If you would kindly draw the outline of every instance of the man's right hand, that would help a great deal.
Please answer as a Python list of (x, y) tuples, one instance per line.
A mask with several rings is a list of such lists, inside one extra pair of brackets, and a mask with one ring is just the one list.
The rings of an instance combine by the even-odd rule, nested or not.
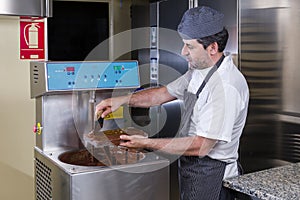
[(115, 111), (122, 105), (129, 102), (130, 95), (128, 96), (122, 96), (118, 97), (110, 98), (103, 100), (98, 104), (97, 105), (95, 109), (95, 115), (96, 117), (98, 112), (102, 112), (101, 117), (103, 118), (107, 115)]

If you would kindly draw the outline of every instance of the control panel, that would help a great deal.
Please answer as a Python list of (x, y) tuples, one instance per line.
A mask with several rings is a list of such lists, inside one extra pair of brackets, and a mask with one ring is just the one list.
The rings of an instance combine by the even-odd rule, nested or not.
[(139, 86), (138, 65), (136, 61), (126, 62), (88, 62), (78, 63), (74, 62), (66, 63), (47, 63), (47, 74), (48, 90), (55, 90), (78, 89), (108, 88), (129, 87), (135, 87)]
[(59, 62), (57, 61), (31, 62), (31, 80), (32, 96), (39, 95), (46, 92), (73, 90), (91, 90), (104, 89), (127, 88), (138, 88), (140, 85), (138, 63), (137, 61), (116, 61), (112, 62), (106, 61), (92, 61), (82, 62), (76, 61), (72, 62), (66, 61)]

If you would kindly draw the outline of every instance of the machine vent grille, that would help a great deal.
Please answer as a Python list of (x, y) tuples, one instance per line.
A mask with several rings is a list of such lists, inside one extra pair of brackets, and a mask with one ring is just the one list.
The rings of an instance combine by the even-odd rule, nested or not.
[(35, 170), (36, 176), (35, 175), (36, 187), (36, 199), (39, 200), (52, 200), (52, 189), (51, 182), (52, 184), (51, 175), (51, 169), (38, 159), (36, 158), (35, 166)]
[(32, 74), (33, 72), (33, 83), (37, 84), (39, 79), (39, 71), (37, 66), (34, 66), (33, 70)]
[(300, 141), (299, 124), (290, 123), (286, 122), (282, 122), (281, 125), (281, 137), (280, 141), (282, 141), (282, 159), (283, 159), (290, 162), (299, 162), (300, 160)]

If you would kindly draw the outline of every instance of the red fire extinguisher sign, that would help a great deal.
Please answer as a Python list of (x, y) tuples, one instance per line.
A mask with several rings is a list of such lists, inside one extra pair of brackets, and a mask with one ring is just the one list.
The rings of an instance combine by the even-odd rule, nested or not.
[(30, 59), (34, 60), (39, 59), (44, 59), (45, 57), (45, 39), (44, 20), (43, 18), (27, 17), (20, 17), (20, 59)]

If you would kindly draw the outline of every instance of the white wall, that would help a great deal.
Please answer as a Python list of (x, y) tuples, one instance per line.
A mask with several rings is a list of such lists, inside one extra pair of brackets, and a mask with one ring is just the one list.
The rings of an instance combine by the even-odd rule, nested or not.
[[(19, 17), (0, 16), (0, 86), (1, 95), (0, 102), (0, 192), (0, 199), (11, 200), (30, 200), (34, 199), (34, 173), (33, 150), (35, 143), (35, 136), (32, 130), (35, 120), (35, 100), (30, 98), (30, 90), (29, 61), (19, 59), (19, 53), (20, 49), (19, 45)], [(130, 18), (129, 14), (130, 0), (125, 0), (121, 3), (117, 0), (81, 0), (84, 1), (98, 1), (111, 2), (110, 7), (111, 14), (110, 21), (111, 35), (121, 32), (130, 28)]]
[(1, 76), (0, 81), (0, 89), (1, 93), (0, 104), (0, 175), (0, 199), (21, 199), (25, 200), (29, 199), (33, 199), (33, 158), (34, 136), (32, 129), (34, 122), (34, 100), (30, 99), (29, 72), (29, 61), (19, 60), (19, 17), (0, 17), (0, 72)]

